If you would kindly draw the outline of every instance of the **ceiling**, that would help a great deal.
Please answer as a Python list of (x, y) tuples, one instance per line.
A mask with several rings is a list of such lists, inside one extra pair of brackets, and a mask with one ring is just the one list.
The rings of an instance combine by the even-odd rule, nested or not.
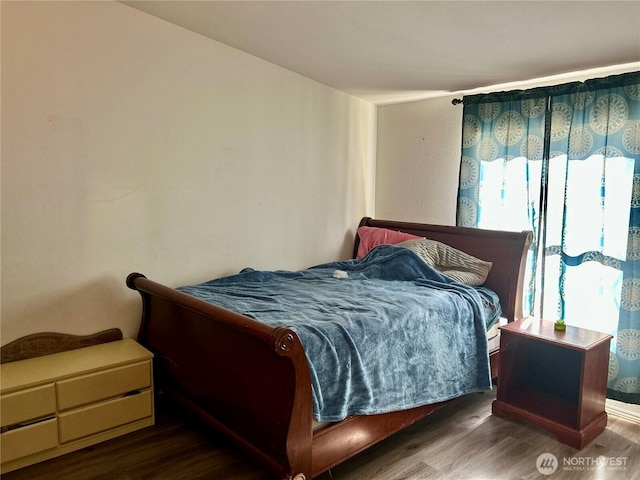
[(374, 103), (383, 104), (432, 97), (581, 71), (621, 65), (629, 70), (640, 70), (640, 5), (640, 1), (455, 1), (255, 1), (171, 0), (159, 1), (133, 0), (122, 3), (268, 61), (329, 86)]

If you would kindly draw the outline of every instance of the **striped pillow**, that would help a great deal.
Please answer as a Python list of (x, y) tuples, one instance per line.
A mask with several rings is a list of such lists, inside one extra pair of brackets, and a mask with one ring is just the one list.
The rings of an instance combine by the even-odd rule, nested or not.
[(420, 239), (418, 240), (408, 240), (397, 244), (397, 246), (408, 248), (414, 251), (431, 266), (445, 275), (460, 283), (475, 286), (481, 285), (485, 282), (493, 263), (484, 261), (440, 242), (428, 239)]

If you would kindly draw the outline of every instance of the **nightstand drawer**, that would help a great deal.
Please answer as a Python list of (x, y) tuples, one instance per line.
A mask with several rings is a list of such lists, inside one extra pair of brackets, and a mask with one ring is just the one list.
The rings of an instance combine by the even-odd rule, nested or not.
[(38, 452), (58, 447), (58, 436), (57, 419), (53, 418), (41, 422), (11, 430), (0, 435), (0, 453), (1, 463), (8, 462)]
[(55, 384), (50, 384), (1, 396), (0, 399), (0, 408), (1, 426), (4, 427), (32, 420), (54, 414), (56, 410)]
[(59, 414), (60, 443), (64, 443), (97, 433), (145, 418), (152, 416), (153, 406), (151, 390), (137, 394), (103, 402), (98, 404)]
[(95, 373), (63, 381), (57, 382), (58, 400), (58, 407), (60, 411), (106, 399), (117, 397), (132, 391), (145, 389), (151, 386), (151, 372), (150, 361)]

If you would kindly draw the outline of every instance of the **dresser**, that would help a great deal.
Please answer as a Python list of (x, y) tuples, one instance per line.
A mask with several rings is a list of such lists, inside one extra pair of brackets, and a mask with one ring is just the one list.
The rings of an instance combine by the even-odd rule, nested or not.
[(132, 339), (126, 339), (33, 358), (2, 364), (0, 380), (0, 417), (1, 421), (0, 448), (0, 472), (4, 473), (110, 439), (154, 424), (152, 354)]

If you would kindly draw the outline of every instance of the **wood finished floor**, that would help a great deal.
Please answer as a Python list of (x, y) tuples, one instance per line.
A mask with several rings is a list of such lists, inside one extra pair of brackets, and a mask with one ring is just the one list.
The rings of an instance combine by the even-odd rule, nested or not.
[[(581, 451), (559, 443), (546, 432), (531, 426), (507, 421), (490, 415), (494, 393), (471, 395), (443, 409), (319, 477), (318, 480), (409, 480), (413, 479), (446, 480), (512, 480), (557, 479), (640, 480), (640, 426), (610, 415), (607, 430)], [(201, 428), (185, 416), (159, 406), (155, 426), (89, 448), (3, 475), (2, 480), (45, 480), (53, 479), (76, 480), (127, 480), (150, 479), (173, 480), (268, 480), (268, 476), (227, 444), (225, 440), (209, 430)], [(542, 453), (553, 453), (561, 464), (556, 472), (549, 476), (541, 474), (536, 467), (536, 459)], [(584, 465), (600, 458), (617, 458), (626, 464), (615, 470)], [(564, 460), (575, 463), (576, 470), (565, 470)]]

